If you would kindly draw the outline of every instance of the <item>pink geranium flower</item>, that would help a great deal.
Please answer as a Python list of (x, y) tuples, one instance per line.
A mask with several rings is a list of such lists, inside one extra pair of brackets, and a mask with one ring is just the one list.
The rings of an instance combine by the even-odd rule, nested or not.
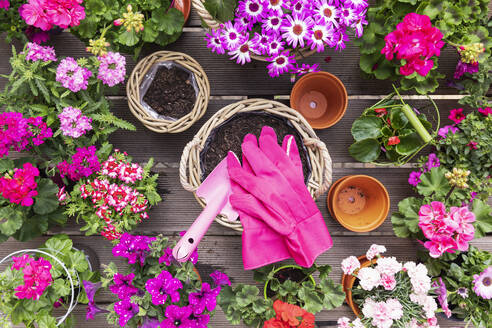
[(457, 109), (453, 109), (450, 111), (450, 115), (447, 117), (451, 120), (457, 124), (458, 124), (466, 118), (466, 117), (463, 113), (463, 108), (459, 108)]

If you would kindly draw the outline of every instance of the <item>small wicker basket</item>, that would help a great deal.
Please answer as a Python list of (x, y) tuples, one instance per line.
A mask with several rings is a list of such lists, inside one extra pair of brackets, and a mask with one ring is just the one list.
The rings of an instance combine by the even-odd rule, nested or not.
[[(178, 133), (187, 129), (197, 121), (204, 115), (208, 105), (210, 94), (210, 85), (207, 77), (204, 71), (198, 62), (191, 57), (183, 53), (166, 51), (159, 51), (150, 55), (139, 61), (131, 74), (126, 87), (129, 108), (135, 117), (149, 129), (155, 132), (162, 133)], [(174, 62), (187, 69), (194, 74), (199, 91), (193, 108), (188, 114), (176, 120), (167, 120), (153, 117), (149, 113), (143, 106), (140, 101), (140, 86), (146, 74), (154, 64), (165, 61)]]
[[(328, 190), (332, 180), (332, 162), (326, 146), (317, 136), (306, 120), (296, 111), (279, 102), (263, 99), (247, 99), (229, 105), (223, 108), (213, 115), (201, 128), (192, 140), (185, 147), (181, 158), (179, 171), (181, 184), (187, 191), (195, 192), (201, 183), (202, 171), (200, 165), (200, 154), (210, 134), (214, 129), (237, 113), (254, 112), (262, 112), (285, 118), (289, 121), (298, 132), (303, 140), (307, 150), (311, 166), (311, 175), (307, 185), (308, 189), (313, 197), (316, 198)], [(238, 231), (242, 231), (242, 227), (239, 221), (231, 222), (223, 215), (218, 215), (215, 220), (220, 224)], [(197, 197), (197, 199), (202, 206), (206, 206), (203, 200)]]
[[(204, 4), (204, 0), (192, 0), (192, 4), (196, 11), (203, 21), (209, 28), (214, 29), (220, 27), (221, 22), (215, 20), (205, 7)], [(308, 48), (304, 48), (296, 51), (296, 58), (297, 60), (313, 55), (316, 51)], [(267, 61), (268, 56), (257, 55), (250, 52), (250, 57), (256, 60), (261, 61)]]

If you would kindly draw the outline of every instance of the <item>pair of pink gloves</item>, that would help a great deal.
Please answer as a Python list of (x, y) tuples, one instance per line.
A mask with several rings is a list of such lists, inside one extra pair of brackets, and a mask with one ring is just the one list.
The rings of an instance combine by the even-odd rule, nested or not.
[(227, 158), (228, 170), (232, 186), (232, 194), (229, 199), (232, 206), (239, 214), (244, 230), (242, 235), (243, 249), (243, 262), (246, 270), (254, 269), (272, 263), (291, 258), (299, 265), (305, 267), (310, 267), (319, 255), (332, 247), (332, 240), (323, 218), (305, 184), (302, 165), (294, 136), (288, 136), (284, 138), (282, 147), (278, 146), (276, 133), (271, 127), (265, 126), (262, 130), (258, 143), (256, 136), (250, 134), (245, 137), (242, 145), (243, 157), (243, 166), (231, 151)]

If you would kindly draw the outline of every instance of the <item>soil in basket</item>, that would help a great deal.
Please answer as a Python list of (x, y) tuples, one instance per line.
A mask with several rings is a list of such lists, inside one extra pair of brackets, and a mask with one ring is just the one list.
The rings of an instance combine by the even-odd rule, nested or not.
[(196, 98), (195, 91), (191, 79), (191, 74), (176, 67), (166, 68), (168, 67), (160, 67), (157, 71), (153, 80), (143, 99), (149, 106), (155, 110), (158, 114), (175, 119), (179, 119), (187, 114), (193, 109)]
[[(285, 282), (286, 280), (290, 280), (296, 282), (301, 282), (307, 279), (305, 274), (300, 269), (296, 268), (287, 268), (279, 271), (274, 274), (274, 277), (278, 279), (281, 283)], [(268, 286), (267, 288), (267, 298), (271, 298), (276, 295), (275, 294)]]
[(305, 148), (298, 133), (292, 125), (286, 120), (276, 116), (260, 113), (240, 113), (213, 130), (208, 139), (203, 151), (201, 153), (201, 165), (204, 173), (202, 179), (205, 179), (218, 164), (221, 160), (225, 158), (229, 150), (234, 152), (242, 160), (242, 154), (241, 145), (245, 136), (249, 133), (251, 133), (259, 137), (263, 126), (267, 125), (273, 128), (277, 135), (279, 144), (281, 144), (285, 135), (294, 135), (299, 151), (303, 167), (304, 176), (306, 181), (310, 178), (311, 169)]

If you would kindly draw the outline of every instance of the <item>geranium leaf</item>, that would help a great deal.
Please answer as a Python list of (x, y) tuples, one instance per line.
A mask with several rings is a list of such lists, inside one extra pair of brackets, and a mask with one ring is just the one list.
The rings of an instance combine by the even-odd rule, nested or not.
[(59, 189), (50, 179), (41, 179), (38, 183), (37, 189), (38, 195), (34, 199), (34, 204), (33, 209), (36, 214), (44, 215), (52, 212), (56, 210), (59, 206), (59, 202), (57, 197), (57, 193)]
[(13, 235), (16, 231), (20, 229), (23, 224), (23, 217), (22, 212), (16, 210), (10, 206), (0, 208), (0, 232), (5, 235), (9, 236)]
[(492, 208), (485, 202), (479, 199), (475, 199), (472, 206), (472, 211), (475, 215), (476, 221), (474, 222), (475, 232), (474, 238), (479, 238), (483, 237), (488, 233), (492, 232)]
[(345, 299), (345, 294), (341, 285), (339, 284), (335, 284), (332, 280), (327, 278), (320, 281), (319, 285), (321, 289), (322, 294), (324, 295), (323, 300), (323, 305), (324, 309), (329, 310), (336, 308), (342, 305)]
[(255, 286), (245, 285), (242, 289), (237, 295), (237, 296), (236, 300), (239, 306), (243, 307), (248, 305), (252, 303), (257, 298), (259, 293), (259, 289)]
[(451, 188), (448, 181), (445, 177), (444, 173), (444, 169), (437, 167), (433, 167), (430, 172), (427, 172), (421, 175), (421, 182), (418, 184), (417, 189), (420, 194), (424, 196), (430, 196), (432, 195), (445, 197)]
[(16, 239), (20, 241), (27, 241), (32, 239), (41, 235), (48, 230), (48, 220), (46, 216), (40, 215), (35, 215), (24, 220), (23, 225), (13, 236)]
[(1, 173), (11, 170), (13, 170), (15, 166), (13, 161), (12, 160), (7, 158), (4, 158), (0, 160), (0, 172), (3, 172)]
[(55, 318), (48, 313), (47, 312), (45, 313), (38, 313), (36, 316), (37, 320), (36, 321), (38, 325), (39, 328), (54, 328), (58, 327), (56, 325), (57, 323)]
[(352, 135), (356, 141), (372, 138), (377, 138), (382, 135), (381, 129), (383, 124), (380, 118), (373, 116), (364, 116), (355, 120), (352, 125), (351, 131)]
[(401, 238), (416, 237), (420, 230), (418, 225), (419, 221), (419, 217), (418, 213), (420, 209), (421, 205), (421, 200), (414, 197), (409, 197), (399, 202), (398, 206), (399, 212), (394, 213), (391, 217), (393, 228), (395, 235)]
[(396, 129), (401, 129), (405, 127), (408, 123), (408, 119), (407, 118), (401, 109), (397, 108), (390, 110), (390, 119), (392, 127)]
[(322, 311), (323, 309), (323, 302), (318, 294), (313, 290), (305, 287), (301, 287), (298, 292), (298, 296), (301, 301), (305, 303), (304, 304), (303, 308), (307, 311), (312, 313), (316, 313)]
[(154, 10), (152, 14), (152, 20), (157, 30), (164, 32), (169, 35), (173, 35), (173, 34), (181, 31), (184, 24), (184, 16), (180, 11), (175, 8), (171, 8), (168, 10), (165, 8), (161, 8), (158, 10)]
[(156, 27), (152, 20), (147, 20), (144, 24), (144, 29), (142, 37), (143, 41), (148, 42), (154, 42), (159, 33), (158, 32)]
[(234, 12), (237, 3), (236, 0), (207, 0), (203, 3), (208, 12), (219, 21), (222, 22), (226, 22), (234, 19)]
[(56, 236), (51, 238), (45, 243), (44, 247), (54, 251), (55, 253), (59, 253), (64, 254), (69, 253), (73, 246), (73, 243), (71, 239), (66, 235), (58, 235)]
[(131, 47), (135, 45), (139, 42), (139, 38), (135, 31), (133, 29), (129, 31), (125, 30), (123, 33), (119, 34), (118, 41), (119, 42), (124, 45)]
[(54, 280), (53, 285), (53, 287), (56, 293), (61, 297), (69, 295), (71, 290), (70, 291), (70, 287), (68, 285), (66, 280), (61, 278), (59, 279)]
[(422, 140), (416, 132), (400, 137), (400, 143), (396, 145), (396, 151), (401, 155), (407, 155), (411, 154), (417, 150), (422, 144)]
[(365, 139), (352, 144), (349, 148), (349, 152), (352, 157), (357, 160), (361, 162), (371, 162), (375, 160), (379, 157), (381, 150), (378, 140), (374, 139)]

